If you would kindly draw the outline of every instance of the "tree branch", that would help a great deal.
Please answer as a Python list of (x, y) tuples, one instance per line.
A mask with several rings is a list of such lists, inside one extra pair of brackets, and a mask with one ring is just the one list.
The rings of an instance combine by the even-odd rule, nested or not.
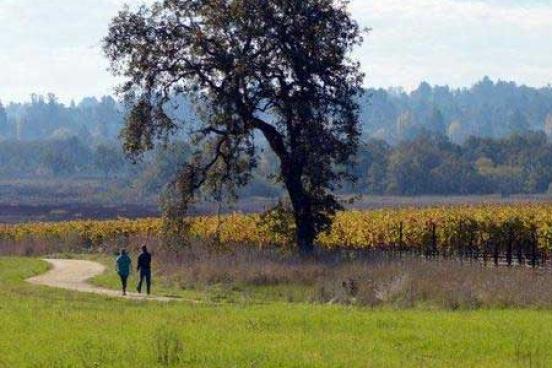
[(275, 152), (282, 161), (289, 161), (289, 154), (285, 146), (284, 138), (280, 132), (272, 125), (259, 118), (254, 117), (251, 122), (253, 126), (261, 131), (269, 143), (274, 152)]

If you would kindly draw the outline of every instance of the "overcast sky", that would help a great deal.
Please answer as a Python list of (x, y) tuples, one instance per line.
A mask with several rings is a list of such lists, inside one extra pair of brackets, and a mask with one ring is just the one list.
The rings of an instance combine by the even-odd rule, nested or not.
[[(432, 84), (448, 84), (456, 87), (469, 86), (486, 75), (494, 79), (510, 80), (533, 86), (544, 86), (552, 83), (552, 0), (353, 0), (351, 6), (354, 17), (363, 25), (373, 29), (362, 48), (355, 52), (367, 74), (366, 85), (372, 87), (402, 86), (409, 91), (424, 80)], [(107, 66), (100, 49), (101, 39), (105, 34), (110, 19), (125, 1), (121, 0), (0, 0), (0, 101), (26, 101), (30, 94), (53, 92), (64, 101), (112, 93), (115, 82), (106, 70)], [(133, 5), (139, 1), (129, 0)]]

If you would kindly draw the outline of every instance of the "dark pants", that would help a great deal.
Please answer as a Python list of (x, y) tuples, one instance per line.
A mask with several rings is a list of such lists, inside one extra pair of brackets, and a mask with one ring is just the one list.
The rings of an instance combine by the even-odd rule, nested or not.
[(125, 275), (120, 273), (119, 274), (121, 281), (123, 292), (124, 293), (126, 293), (127, 287), (127, 283), (129, 275)]
[(140, 294), (142, 290), (142, 284), (145, 278), (147, 289), (147, 293), (149, 296), (151, 289), (151, 270), (147, 269), (148, 270), (140, 270), (140, 280), (137, 286), (137, 290)]

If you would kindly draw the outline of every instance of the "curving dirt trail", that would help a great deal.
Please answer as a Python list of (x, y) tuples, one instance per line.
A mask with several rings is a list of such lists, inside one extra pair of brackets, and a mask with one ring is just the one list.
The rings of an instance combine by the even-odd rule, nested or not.
[(26, 281), (32, 284), (40, 285), (82, 292), (135, 300), (143, 300), (163, 302), (177, 301), (182, 299), (166, 297), (148, 296), (143, 294), (133, 293), (127, 293), (127, 296), (123, 296), (121, 291), (113, 290), (95, 286), (88, 283), (90, 279), (99, 275), (105, 271), (105, 266), (96, 262), (90, 261), (78, 260), (44, 259), (53, 266), (47, 273), (33, 277)]

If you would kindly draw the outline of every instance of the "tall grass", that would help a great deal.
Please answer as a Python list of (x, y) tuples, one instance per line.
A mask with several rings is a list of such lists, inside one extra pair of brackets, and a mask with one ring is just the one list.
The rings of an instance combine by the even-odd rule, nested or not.
[(367, 306), (392, 306), (397, 308), (426, 307), (435, 307), (454, 310), (459, 309), (525, 307), (547, 308), (552, 306), (552, 274), (548, 270), (517, 267), (488, 266), (478, 263), (468, 263), (450, 259), (427, 260), (419, 257), (406, 257), (399, 259), (385, 254), (353, 257), (340, 253), (326, 253), (307, 259), (277, 250), (260, 250), (248, 248), (237, 248), (232, 251), (214, 251), (197, 244), (176, 254), (159, 253), (156, 260), (162, 279), (177, 288), (204, 288), (214, 285), (224, 285), (228, 288), (256, 288), (280, 286), (288, 287), (293, 296), (297, 297), (296, 288), (302, 289), (302, 301), (308, 302), (349, 304)]

